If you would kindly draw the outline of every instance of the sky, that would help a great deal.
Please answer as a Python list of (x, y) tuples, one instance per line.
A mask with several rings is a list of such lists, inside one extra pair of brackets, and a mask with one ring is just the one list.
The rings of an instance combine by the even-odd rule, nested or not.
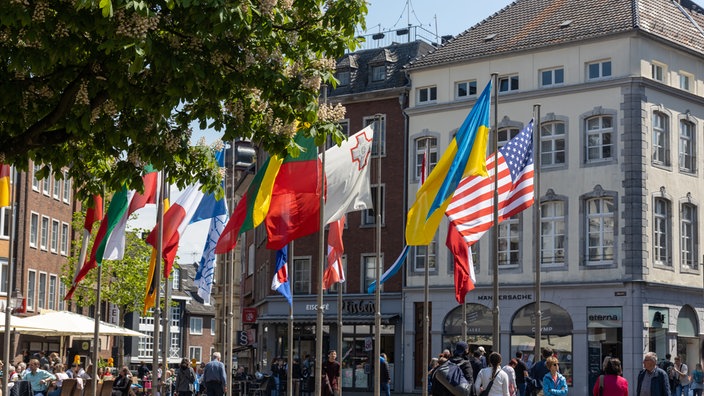
[[(367, 30), (358, 32), (359, 36), (406, 27), (409, 23), (414, 26), (421, 26), (432, 32), (436, 32), (438, 36), (451, 35), (457, 35), (510, 4), (513, 0), (370, 0), (368, 4), (368, 13), (366, 19)], [(189, 226), (180, 243), (177, 262), (181, 264), (199, 262), (209, 227), (209, 221), (203, 221)], [(137, 212), (138, 219), (129, 222), (129, 226), (134, 227), (152, 229), (155, 223), (156, 213), (156, 205), (148, 205)], [(218, 138), (218, 134), (213, 131), (199, 131), (194, 124), (193, 144), (203, 135), (208, 145)], [(172, 190), (172, 203), (179, 197), (179, 191)], [(231, 214), (233, 208), (227, 208)]]

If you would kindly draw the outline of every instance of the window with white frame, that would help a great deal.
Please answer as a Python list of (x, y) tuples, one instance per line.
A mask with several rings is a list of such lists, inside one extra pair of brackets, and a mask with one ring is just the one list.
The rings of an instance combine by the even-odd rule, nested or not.
[(66, 309), (66, 304), (63, 297), (66, 295), (66, 287), (63, 282), (58, 281), (58, 287), (59, 297), (58, 299), (57, 310), (61, 311)]
[(692, 86), (691, 82), (693, 81), (693, 76), (690, 74), (684, 72), (680, 72), (679, 77), (679, 88), (686, 91), (691, 92), (692, 90)]
[(386, 79), (386, 65), (373, 65), (375, 66), (371, 66), (372, 81), (374, 82), (378, 82), (383, 81)]
[(50, 220), (47, 216), (42, 216), (41, 223), (40, 246), (41, 250), (47, 250), (48, 246), (48, 240), (49, 226)]
[(32, 270), (28, 270), (27, 287), (27, 310), (33, 311), (35, 307), (36, 280), (36, 271)]
[(248, 248), (247, 275), (249, 276), (253, 275), (254, 271), (255, 263), (255, 246), (254, 244), (250, 244)]
[(6, 259), (0, 259), (0, 292), (6, 294), (7, 292), (8, 287), (7, 282), (8, 278), (8, 263)]
[(430, 173), (437, 163), (438, 159), (438, 151), (437, 138), (428, 136), (415, 139), (415, 149), (416, 155), (415, 176), (416, 180), (420, 180), (424, 156), (427, 156), (426, 163), (426, 175)]
[(680, 259), (682, 268), (694, 269), (698, 269), (698, 260), (697, 243), (696, 243), (698, 236), (696, 225), (697, 225), (697, 207), (690, 203), (684, 203), (681, 207), (681, 215), (680, 220), (681, 224)]
[(477, 95), (477, 80), (470, 80), (468, 81), (461, 81), (455, 83), (455, 99), (463, 99), (473, 97)]
[(437, 86), (430, 86), (428, 87), (416, 88), (416, 93), (417, 103), (420, 104), (435, 103), (437, 100)]
[(654, 209), (653, 213), (654, 217), (653, 230), (653, 256), (655, 264), (664, 265), (671, 265), (669, 258), (670, 252), (671, 229), (670, 226), (670, 203), (667, 199), (660, 197), (656, 197), (654, 200)]
[(506, 144), (512, 139), (519, 134), (520, 130), (519, 128), (511, 127), (505, 127), (499, 129), (497, 134), (498, 140), (498, 148), (502, 147)]
[(288, 280), (293, 283), (293, 295), (304, 294), (311, 294), (312, 283), (311, 278), (312, 269), (311, 266), (311, 257), (298, 257), (293, 260), (294, 265), (293, 272), (293, 279)]
[(379, 151), (379, 144), (381, 147), (381, 154), (382, 156), (386, 154), (386, 149), (385, 151), (386, 143), (386, 116), (382, 114), (383, 115), (375, 116), (364, 117), (363, 122), (364, 127), (371, 125), (373, 125), (374, 135), (372, 145), (372, 156), (376, 156)]
[(38, 243), (39, 227), (39, 214), (32, 212), (30, 218), (30, 232), (29, 241), (30, 247), (36, 248)]
[(541, 166), (548, 167), (566, 164), (565, 163), (566, 155), (566, 146), (565, 123), (560, 121), (555, 121), (553, 122), (546, 122), (541, 125)]
[(346, 86), (350, 84), (350, 71), (338, 71), (336, 74), (336, 78), (338, 81), (338, 86)]
[(191, 317), (190, 319), (189, 332), (191, 334), (199, 335), (203, 334), (203, 319), (200, 317)]
[(565, 266), (566, 232), (565, 218), (566, 214), (565, 207), (565, 201), (561, 200), (554, 200), (545, 202), (541, 204), (541, 222), (540, 226), (541, 234), (541, 265), (548, 266)]
[(587, 68), (587, 80), (594, 80), (609, 77), (612, 75), (612, 65), (610, 60), (603, 60), (587, 63), (586, 70)]
[(11, 228), (11, 221), (10, 216), (11, 212), (10, 207), (2, 207), (0, 210), (0, 239), (9, 239), (10, 232)]
[(41, 169), (41, 165), (34, 164), (33, 167), (32, 188), (35, 192), (40, 190), (40, 180), (38, 175), (38, 171)]
[(585, 203), (586, 211), (586, 260), (586, 265), (599, 265), (612, 264), (614, 259), (615, 233), (615, 208), (614, 199), (610, 197), (599, 197), (587, 199)]
[(39, 273), (38, 296), (38, 308), (42, 309), (46, 308), (46, 299), (47, 277), (46, 273)]
[[(345, 293), (347, 292), (347, 282), (336, 282), (330, 286), (329, 291), (331, 293), (337, 293), (339, 287), (342, 287), (342, 292)], [(347, 276), (348, 272), (347, 271), (347, 256), (343, 254), (341, 258), (342, 266), (344, 275)]]
[(498, 247), (498, 264), (500, 268), (515, 267), (519, 265), (520, 239), (520, 222), (518, 216), (514, 216), (499, 224)]
[(175, 328), (180, 328), (181, 320), (181, 308), (178, 306), (172, 306), (171, 309), (171, 317), (170, 315), (171, 326)]
[(546, 69), (539, 71), (540, 79), (540, 85), (543, 87), (547, 87), (556, 86), (564, 84), (564, 67), (556, 67), (554, 68)]
[(154, 345), (153, 343), (154, 339), (153, 334), (153, 330), (140, 330), (141, 333), (145, 334), (144, 336), (140, 336), (138, 344), (138, 355), (142, 358), (146, 358), (153, 357), (153, 353)]
[(665, 82), (665, 65), (656, 62), (652, 62), (651, 65), (651, 78), (657, 81), (664, 82)]
[(381, 225), (383, 226), (385, 223), (385, 189), (383, 185), (381, 187), (381, 201), (380, 205), (377, 201), (378, 200), (377, 193), (378, 186), (374, 185), (371, 188), (373, 208), (362, 211), (362, 220), (361, 222), (362, 226), (367, 226), (376, 225), (377, 209), (378, 209), (381, 216)]
[(413, 267), (415, 272), (425, 272), (426, 255), (427, 251), (428, 267), (429, 271), (436, 271), (437, 253), (437, 241), (435, 237), (429, 245), (415, 246), (413, 248)]
[(59, 234), (60, 222), (57, 220), (52, 219), (51, 232), (51, 238), (50, 251), (53, 253), (57, 253), (58, 249), (59, 238)]
[(60, 246), (60, 251), (61, 255), (66, 256), (69, 250), (69, 224), (65, 223), (62, 223), (61, 241)]
[(69, 204), (72, 190), (71, 189), (71, 180), (69, 177), (68, 172), (64, 171), (63, 188), (63, 202)]
[(57, 200), (60, 200), (61, 196), (61, 190), (62, 182), (59, 180), (54, 180), (53, 188), (52, 197)]
[(49, 280), (48, 301), (48, 309), (55, 310), (56, 296), (57, 276), (53, 274), (49, 276)]
[(195, 360), (197, 362), (202, 362), (202, 347), (198, 346), (190, 346), (189, 349), (189, 356), (191, 360)]
[(498, 83), (499, 89), (498, 89), (500, 93), (507, 92), (517, 91), (519, 88), (519, 78), (518, 74), (509, 75), (503, 76), (498, 77)]
[(588, 163), (599, 162), (612, 159), (612, 151), (613, 147), (612, 138), (614, 132), (613, 127), (613, 118), (610, 116), (597, 116), (586, 119), (586, 159)]
[[(362, 256), (362, 264), (363, 268), (362, 275), (363, 276), (362, 283), (362, 288), (361, 292), (366, 292), (371, 284), (372, 282), (376, 281), (376, 254), (366, 254)], [(381, 257), (381, 272), (383, 275), (383, 254)], [(380, 288), (383, 290), (383, 283)]]
[(214, 318), (211, 318), (210, 327), (210, 334), (212, 335), (216, 335), (216, 322)]
[(51, 173), (47, 177), (42, 180), (42, 191), (44, 195), (49, 196), (50, 196), (51, 190), (51, 178), (52, 180)]
[(652, 151), (652, 160), (654, 164), (668, 166), (670, 165), (669, 154), (670, 153), (669, 146), (670, 137), (669, 136), (669, 117), (660, 112), (654, 112), (652, 119), (653, 120), (652, 131), (653, 146)]
[(679, 169), (684, 172), (693, 173), (696, 171), (696, 142), (695, 125), (687, 120), (680, 120), (679, 131)]
[(172, 286), (172, 290), (180, 290), (180, 268), (178, 268), (174, 267), (172, 272), (171, 275)]

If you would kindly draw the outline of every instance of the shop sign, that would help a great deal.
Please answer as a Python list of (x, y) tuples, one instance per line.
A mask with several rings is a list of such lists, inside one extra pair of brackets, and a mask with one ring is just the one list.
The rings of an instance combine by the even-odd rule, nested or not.
[[(318, 309), (318, 305), (316, 304), (306, 304), (305, 306), (305, 310), (308, 311), (317, 311)], [(328, 311), (329, 309), (329, 304), (323, 304), (322, 307), (323, 311)]]
[(656, 307), (650, 306), (648, 313), (648, 318), (651, 328), (664, 328), (668, 327), (669, 323), (669, 315), (668, 308), (664, 307)]
[(622, 307), (587, 307), (587, 328), (618, 328), (622, 327)]
[(243, 314), (242, 319), (243, 323), (256, 323), (257, 315), (257, 309), (255, 308), (243, 308)]
[[(527, 301), (532, 301), (533, 299), (532, 294), (528, 293), (518, 293), (516, 294), (500, 294), (497, 298), (501, 301), (510, 301), (514, 300)], [(491, 295), (478, 295), (478, 301), (493, 301), (493, 296)]]
[(373, 314), (376, 312), (375, 303), (370, 300), (363, 300), (353, 301), (347, 300), (342, 302), (342, 310), (344, 313), (355, 314)]

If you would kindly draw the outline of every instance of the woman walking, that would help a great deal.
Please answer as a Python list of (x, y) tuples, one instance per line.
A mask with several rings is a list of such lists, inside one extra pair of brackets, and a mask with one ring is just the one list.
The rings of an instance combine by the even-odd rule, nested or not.
[(543, 377), (543, 388), (544, 396), (558, 396), (567, 395), (568, 389), (565, 377), (558, 372), (559, 366), (557, 358), (553, 356), (549, 356), (546, 361), (546, 365), (550, 371)]
[(194, 392), (196, 379), (196, 375), (194, 371), (190, 366), (190, 362), (187, 358), (183, 358), (180, 364), (176, 377), (175, 391), (178, 396), (193, 396)]
[[(502, 359), (500, 354), (496, 352), (492, 352), (489, 357), (489, 366), (481, 370), (478, 375), (474, 384), (476, 394), (483, 396), (510, 396), (509, 387), (509, 381), (508, 374), (502, 370), (500, 364)], [(488, 392), (484, 393), (486, 389)]]
[[(628, 396), (628, 383), (626, 379), (621, 376), (622, 372), (622, 366), (620, 360), (612, 357), (608, 359), (604, 367), (604, 375), (599, 376), (593, 389), (593, 396)], [(602, 389), (600, 394), (600, 388)]]

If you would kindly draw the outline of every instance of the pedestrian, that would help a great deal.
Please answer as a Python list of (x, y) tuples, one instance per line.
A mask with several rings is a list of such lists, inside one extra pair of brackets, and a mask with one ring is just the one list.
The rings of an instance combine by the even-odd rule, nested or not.
[(514, 369), (516, 377), (516, 385), (519, 396), (525, 396), (526, 392), (526, 380), (528, 376), (528, 370), (527, 366), (523, 360), (523, 354), (521, 351), (517, 351), (515, 355), (516, 365)]
[(689, 396), (689, 388), (690, 382), (689, 377), (688, 366), (682, 361), (680, 356), (676, 356), (674, 359), (674, 364), (671, 371), (671, 378), (673, 378), (673, 382), (675, 383), (674, 396)]
[(340, 365), (336, 360), (336, 350), (330, 350), (328, 356), (328, 360), (322, 364), (322, 396), (334, 396), (335, 392), (339, 391), (339, 381), (341, 373), (341, 369)]
[(482, 368), (486, 368), (488, 365), (487, 366), (486, 352), (484, 347), (482, 346), (480, 346), (476, 349), (478, 350), (480, 354), (480, 358), (479, 358), (482, 364)]
[(618, 358), (610, 357), (606, 362), (604, 366), (604, 374), (599, 376), (593, 388), (593, 396), (628, 396), (628, 383), (626, 379), (621, 376), (622, 372), (622, 367), (621, 362)]
[(677, 382), (674, 375), (672, 371), (674, 364), (671, 360), (671, 354), (667, 353), (662, 361), (658, 363), (658, 367), (665, 371), (668, 377), (669, 386), (672, 392), (674, 392), (677, 385)]
[(39, 368), (41, 362), (37, 359), (30, 359), (29, 366), (29, 371), (24, 375), (22, 379), (28, 381), (33, 392), (34, 396), (46, 396), (48, 387), (52, 381), (56, 380), (56, 376), (49, 372)]
[(547, 365), (547, 358), (551, 357), (553, 354), (552, 348), (546, 347), (541, 350), (542, 359), (534, 364), (533, 365), (530, 370), (531, 386), (533, 394), (538, 394), (542, 390), (543, 384), (543, 380), (546, 374), (549, 373), (549, 368)]
[(474, 376), (473, 368), (471, 362), (467, 358), (469, 347), (467, 343), (463, 341), (459, 341), (456, 345), (452, 356), (449, 360), (460, 368), (465, 379), (467, 380), (469, 389), (473, 387), (475, 375)]
[(668, 375), (663, 369), (657, 366), (657, 355), (653, 352), (647, 352), (643, 359), (643, 368), (638, 375), (638, 379), (636, 396), (670, 396), (670, 389)]
[(517, 360), (514, 358), (509, 361), (509, 364), (504, 366), (503, 369), (507, 374), (509, 378), (509, 392), (511, 396), (517, 396), (517, 392), (516, 377), (515, 368), (517, 364)]
[(221, 354), (218, 352), (213, 352), (210, 362), (205, 365), (203, 376), (203, 381), (205, 385), (207, 396), (223, 396), (227, 389), (226, 385), (227, 383), (225, 367), (221, 361)]
[(498, 352), (492, 352), (489, 357), (489, 365), (481, 370), (474, 385), (476, 395), (481, 395), (485, 390), (489, 391), (485, 394), (488, 396), (510, 396), (509, 389), (509, 379), (507, 373), (503, 371), (500, 365), (502, 358)]
[(704, 372), (702, 369), (702, 363), (697, 363), (694, 370), (692, 371), (691, 378), (691, 384), (690, 389), (694, 390), (693, 391), (693, 396), (702, 396), (702, 392), (704, 389)]
[(386, 353), (381, 353), (380, 358), (380, 385), (381, 389), (380, 390), (382, 395), (390, 396), (390, 384), (391, 382), (390, 371)]
[(557, 358), (553, 356), (551, 356), (546, 359), (546, 365), (550, 371), (543, 377), (542, 386), (544, 396), (562, 396), (568, 394), (568, 386), (565, 378), (559, 371), (559, 364)]
[(176, 376), (175, 391), (178, 396), (191, 396), (194, 394), (196, 378), (196, 375), (194, 371), (190, 366), (190, 362), (187, 358), (183, 358), (179, 366)]

